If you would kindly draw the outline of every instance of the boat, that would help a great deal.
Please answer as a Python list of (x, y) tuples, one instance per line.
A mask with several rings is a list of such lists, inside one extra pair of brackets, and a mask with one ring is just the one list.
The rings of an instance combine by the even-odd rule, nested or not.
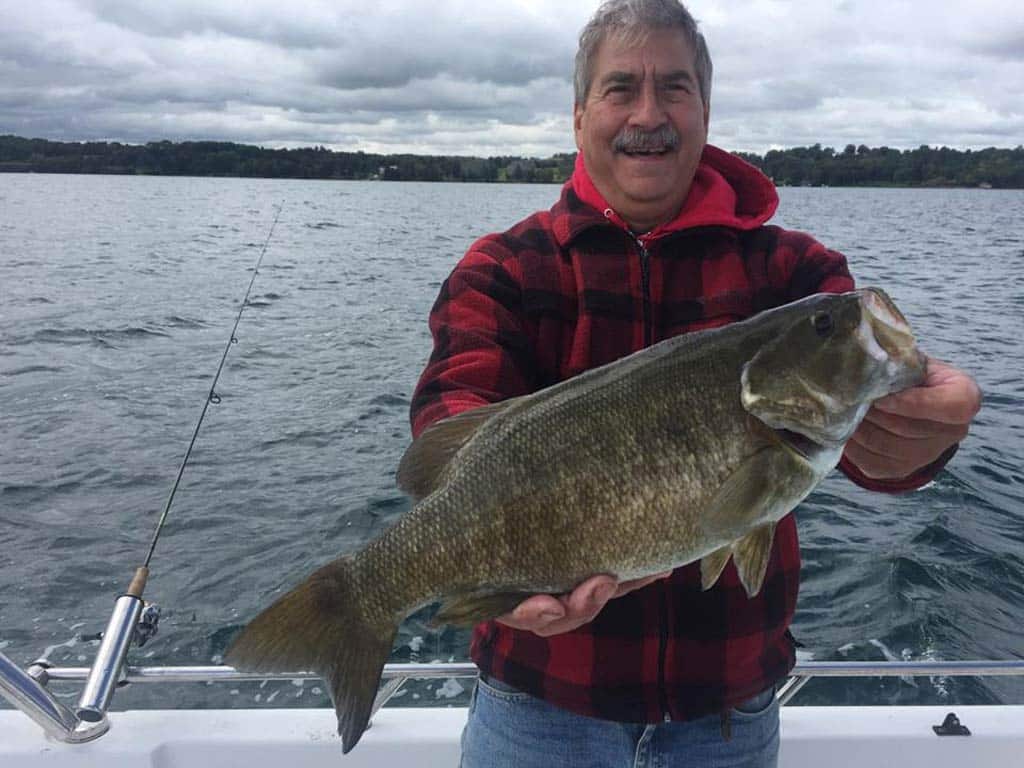
[[(437, 708), (382, 707), (409, 678), (474, 678), (478, 672), (472, 663), (386, 665), (370, 728), (354, 751), (342, 756), (333, 709), (173, 709), (96, 712), (81, 706), (73, 711), (50, 692), (49, 684), (85, 681), (84, 698), (96, 667), (51, 667), (39, 661), (23, 671), (0, 652), (0, 691), (16, 708), (0, 712), (0, 767), (13, 768), (44, 766), (51, 768), (154, 766), (278, 768), (285, 762), (311, 767), (344, 765), (354, 768), (451, 768), (459, 763), (459, 738), (468, 711), (463, 707)], [(916, 706), (789, 706), (803, 684), (816, 677), (1024, 675), (1024, 661), (896, 662), (808, 662), (799, 663), (777, 694), (781, 708), (781, 768), (857, 768), (891, 766), (903, 768), (979, 768), (1024, 765), (1024, 705)], [(240, 672), (228, 666), (186, 667), (126, 667), (109, 678), (117, 684), (230, 683), (259, 680), (313, 678), (309, 673), (269, 675)]]

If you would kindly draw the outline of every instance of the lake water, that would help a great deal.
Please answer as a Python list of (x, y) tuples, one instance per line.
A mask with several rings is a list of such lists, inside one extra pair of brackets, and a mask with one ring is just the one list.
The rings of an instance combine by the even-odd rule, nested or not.
[[(407, 401), (430, 348), (426, 316), (442, 281), (472, 240), (553, 203), (558, 187), (184, 178), (0, 175), (0, 649), (23, 665), (44, 654), (58, 666), (89, 664), (114, 600), (141, 564), (228, 337), (242, 295), (279, 205), (283, 207), (219, 384), (220, 405), (211, 407), (152, 564), (147, 597), (164, 608), (158, 636), (131, 656), (134, 663), (177, 665), (217, 663), (233, 633), (275, 595), (341, 552), (351, 550), (410, 508), (392, 478), (408, 440)], [(911, 321), (925, 350), (973, 372), (986, 392), (983, 412), (949, 469), (923, 491), (895, 498), (864, 492), (834, 473), (797, 512), (805, 564), (795, 634), (812, 659), (1024, 659), (1024, 191), (784, 189), (777, 224), (805, 230), (846, 254), (860, 283), (886, 287)], [(931, 679), (812, 682), (793, 703), (1024, 703), (1024, 680)], [(319, 684), (308, 681), (237, 685), (132, 686), (118, 693), (114, 706), (308, 706), (328, 704)], [(464, 660), (468, 633), (427, 630), (424, 611), (404, 624), (393, 660)], [(412, 684), (396, 703), (464, 704), (461, 684), (435, 681)]]

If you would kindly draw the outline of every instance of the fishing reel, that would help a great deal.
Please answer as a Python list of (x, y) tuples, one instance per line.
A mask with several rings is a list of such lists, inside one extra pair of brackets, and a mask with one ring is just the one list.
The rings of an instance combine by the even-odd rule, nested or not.
[[(161, 610), (160, 606), (154, 603), (144, 603), (138, 620), (132, 631), (131, 641), (136, 645), (141, 648), (158, 633), (158, 627)], [(83, 641), (100, 641), (104, 636), (104, 631), (88, 635), (80, 635), (79, 639)]]
[(141, 648), (158, 633), (158, 625), (161, 612), (160, 606), (154, 603), (145, 603), (133, 633), (132, 640), (137, 646)]

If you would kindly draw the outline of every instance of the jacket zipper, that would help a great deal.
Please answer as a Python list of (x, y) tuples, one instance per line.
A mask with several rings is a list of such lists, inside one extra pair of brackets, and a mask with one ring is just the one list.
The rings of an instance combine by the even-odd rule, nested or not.
[(650, 346), (653, 342), (653, 321), (651, 315), (650, 276), (649, 253), (642, 239), (633, 235), (635, 241), (639, 250), (641, 273), (642, 321), (644, 347)]
[[(658, 660), (658, 690), (659, 706), (663, 721), (671, 722), (665, 677), (665, 671), (668, 640), (668, 600), (667, 589), (664, 584), (658, 583), (660, 612)], [(642, 239), (634, 235), (633, 238), (639, 250), (641, 273), (641, 287), (643, 340), (644, 348), (653, 344), (653, 325), (650, 283), (650, 254)]]

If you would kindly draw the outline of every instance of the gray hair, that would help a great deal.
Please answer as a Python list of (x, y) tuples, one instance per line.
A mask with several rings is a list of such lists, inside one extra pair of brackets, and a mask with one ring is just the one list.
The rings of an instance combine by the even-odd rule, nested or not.
[(703, 102), (707, 106), (710, 97), (712, 65), (706, 41), (697, 28), (697, 23), (685, 7), (677, 0), (608, 0), (601, 5), (581, 32), (575, 61), (574, 78), (575, 103), (583, 105), (592, 83), (593, 62), (600, 44), (609, 37), (640, 43), (649, 32), (664, 29), (678, 29), (694, 51), (696, 72)]

